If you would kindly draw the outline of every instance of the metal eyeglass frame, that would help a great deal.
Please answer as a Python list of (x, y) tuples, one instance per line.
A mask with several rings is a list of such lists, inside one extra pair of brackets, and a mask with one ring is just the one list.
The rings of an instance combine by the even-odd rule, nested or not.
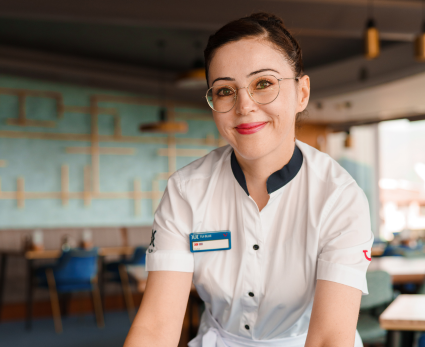
[[(212, 88), (213, 90), (214, 86), (210, 87), (207, 91), (205, 96), (208, 104), (212, 110), (218, 113), (226, 113), (232, 110), (236, 104), (237, 96), (238, 94), (238, 90), (247, 88), (246, 89), (249, 96), (255, 103), (262, 105), (264, 105), (272, 103), (278, 96), (280, 92), (280, 81), (284, 80), (293, 79), (297, 81), (299, 81), (300, 77), (282, 78), (278, 79), (273, 75), (262, 75), (251, 80), (248, 86), (239, 88), (236, 89), (231, 86), (227, 85), (221, 85), (216, 87), (227, 87), (233, 90), (235, 94), (234, 99), (234, 103), (232, 107), (227, 111), (217, 111), (212, 107), (208, 101), (208, 93)], [(277, 94), (275, 98), (269, 102), (265, 103), (261, 103), (255, 100), (252, 95), (248, 90), (249, 87), (253, 81), (262, 77), (267, 77), (269, 76), (274, 77), (278, 81), (278, 85), (279, 89)]]

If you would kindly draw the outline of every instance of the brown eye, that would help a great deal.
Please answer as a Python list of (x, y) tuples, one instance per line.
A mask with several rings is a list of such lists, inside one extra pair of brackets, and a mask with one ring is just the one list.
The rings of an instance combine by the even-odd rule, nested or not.
[(233, 92), (231, 89), (227, 88), (222, 88), (218, 90), (217, 94), (220, 96), (230, 96), (234, 93)]
[(256, 86), (256, 89), (264, 89), (270, 86), (272, 84), (268, 81), (266, 80), (262, 80), (258, 82)]

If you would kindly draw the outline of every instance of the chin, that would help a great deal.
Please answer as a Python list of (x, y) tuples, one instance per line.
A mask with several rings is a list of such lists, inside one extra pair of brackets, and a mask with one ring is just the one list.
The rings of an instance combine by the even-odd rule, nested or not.
[(236, 143), (232, 146), (235, 150), (239, 154), (245, 159), (249, 160), (253, 160), (258, 159), (268, 154), (278, 147), (278, 143), (267, 139), (261, 138), (256, 141), (252, 138), (247, 137), (247, 138), (240, 141), (236, 141)]

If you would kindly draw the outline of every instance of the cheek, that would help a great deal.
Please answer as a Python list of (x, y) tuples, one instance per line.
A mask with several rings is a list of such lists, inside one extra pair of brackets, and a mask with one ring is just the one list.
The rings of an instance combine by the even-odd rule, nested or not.
[(263, 112), (267, 114), (272, 122), (275, 128), (285, 127), (291, 122), (294, 113), (291, 106), (283, 100), (276, 100), (271, 104), (262, 106)]
[(278, 125), (286, 126), (287, 124), (292, 122), (292, 121), (295, 116), (296, 111), (295, 104), (294, 95), (286, 95), (282, 92), (275, 101), (270, 104), (264, 106), (264, 111), (268, 113)]
[(230, 116), (227, 116), (223, 114), (215, 113), (213, 111), (213, 118), (215, 122), (216, 126), (220, 133), (223, 133), (223, 129), (224, 130), (230, 126)]

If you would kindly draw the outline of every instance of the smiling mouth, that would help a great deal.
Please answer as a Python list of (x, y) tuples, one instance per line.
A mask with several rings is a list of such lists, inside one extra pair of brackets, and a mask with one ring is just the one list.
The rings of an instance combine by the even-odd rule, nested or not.
[(254, 122), (252, 123), (247, 123), (241, 124), (235, 128), (238, 132), (239, 133), (245, 135), (254, 133), (259, 131), (265, 127), (265, 124), (266, 126), (268, 122)]
[(237, 126), (236, 128), (241, 129), (251, 129), (262, 125), (268, 122), (253, 122), (251, 123), (244, 123)]

